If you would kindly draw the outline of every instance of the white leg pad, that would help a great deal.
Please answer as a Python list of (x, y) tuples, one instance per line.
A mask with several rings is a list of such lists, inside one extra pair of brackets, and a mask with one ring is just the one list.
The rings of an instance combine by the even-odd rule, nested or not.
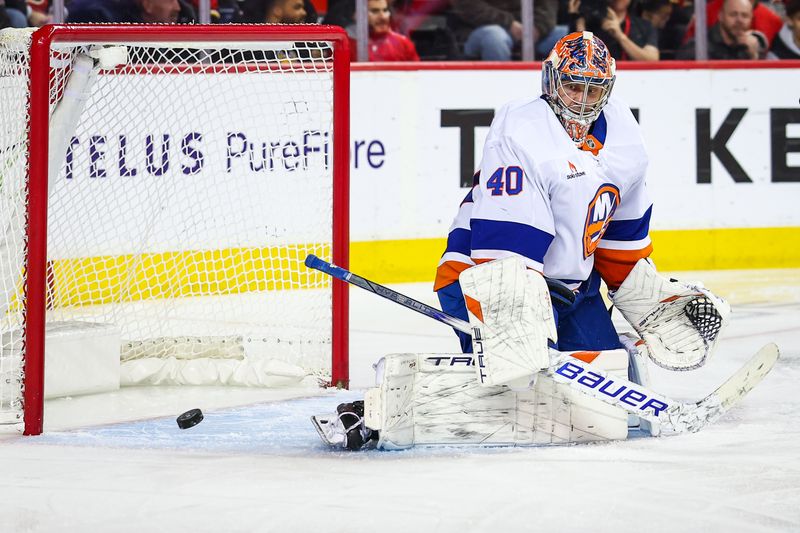
[(474, 266), (462, 272), (459, 278), (473, 332), (473, 348), (478, 364), (474, 367), (480, 383), (485, 386), (508, 385), (514, 387), (527, 388), (536, 373), (549, 366), (548, 339), (557, 341), (557, 334), (548, 287), (542, 275), (527, 268), (521, 258), (515, 256)]
[[(545, 376), (540, 376), (532, 390), (514, 391), (505, 386), (481, 386), (475, 381), (471, 355), (465, 354), (396, 354), (385, 357), (379, 365), (382, 369), (378, 387), (369, 390), (365, 396), (365, 418), (367, 427), (381, 431), (378, 447), (386, 449), (400, 449), (418, 445), (517, 445), (521, 446), (622, 439), (627, 438), (627, 412), (586, 396)], [(627, 378), (628, 353), (624, 350), (612, 350), (599, 353), (593, 364), (614, 375)]]

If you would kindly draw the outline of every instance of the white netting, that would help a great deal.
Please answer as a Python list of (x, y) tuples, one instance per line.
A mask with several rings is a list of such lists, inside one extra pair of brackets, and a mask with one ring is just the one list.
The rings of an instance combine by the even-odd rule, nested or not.
[[(331, 300), (329, 279), (301, 265), (309, 252), (330, 260), (332, 236), (332, 46), (327, 42), (173, 43), (115, 44), (54, 44), (50, 67), (50, 150), (51, 178), (49, 183), (47, 321), (111, 322), (122, 330), (121, 355), (126, 364), (139, 359), (209, 357), (281, 361), (308, 375), (329, 376), (331, 351)], [(0, 213), (3, 235), (0, 245), (0, 326), (4, 335), (0, 363), (0, 401), (7, 412), (19, 394), (18, 370), (25, 311), (22, 291), (25, 239), (28, 58), (29, 31), (0, 32)]]
[(27, 196), (26, 176), (27, 166), (27, 97), (29, 70), (27, 53), (30, 43), (30, 33), (16, 30), (3, 30), (0, 34), (0, 281), (0, 388), (0, 422), (16, 422), (22, 415), (22, 356), (23, 336), (21, 331), (22, 315), (20, 305), (25, 246), (24, 237)]

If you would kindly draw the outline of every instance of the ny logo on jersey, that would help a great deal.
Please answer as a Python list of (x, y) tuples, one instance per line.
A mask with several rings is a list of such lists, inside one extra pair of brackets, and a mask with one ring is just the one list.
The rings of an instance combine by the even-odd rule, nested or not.
[(611, 184), (603, 184), (597, 191), (588, 206), (583, 239), (583, 244), (584, 258), (587, 258), (594, 253), (615, 212), (620, 200), (619, 188)]

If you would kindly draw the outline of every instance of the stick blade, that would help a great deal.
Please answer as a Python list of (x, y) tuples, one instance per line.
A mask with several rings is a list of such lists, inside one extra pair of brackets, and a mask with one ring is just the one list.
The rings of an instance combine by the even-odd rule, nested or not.
[(772, 369), (780, 356), (779, 347), (774, 343), (769, 343), (761, 348), (749, 361), (715, 391), (714, 395), (718, 398), (723, 409), (726, 410), (735, 404), (755, 387)]
[(684, 426), (683, 431), (696, 432), (719, 419), (732, 407), (745, 397), (769, 372), (774, 366), (780, 355), (778, 347), (772, 342), (763, 347), (755, 354), (734, 374), (712, 393), (692, 406), (687, 406), (678, 419)]

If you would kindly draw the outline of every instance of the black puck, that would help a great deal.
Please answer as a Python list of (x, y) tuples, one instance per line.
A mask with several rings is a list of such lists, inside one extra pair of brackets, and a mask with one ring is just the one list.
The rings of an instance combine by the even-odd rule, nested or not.
[(183, 429), (187, 429), (192, 427), (200, 423), (203, 419), (203, 412), (199, 409), (192, 409), (186, 412), (185, 412), (178, 417), (176, 421), (179, 428)]

